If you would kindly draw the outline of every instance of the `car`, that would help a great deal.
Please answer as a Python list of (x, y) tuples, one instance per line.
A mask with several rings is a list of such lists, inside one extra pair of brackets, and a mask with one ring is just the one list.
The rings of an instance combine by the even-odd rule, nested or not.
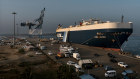
[(136, 58), (140, 58), (140, 55), (136, 55)]
[(48, 55), (52, 55), (54, 54), (50, 51), (49, 50)]
[(106, 54), (111, 58), (117, 58), (115, 56), (110, 53)]
[(91, 64), (87, 64), (83, 65), (83, 68), (86, 69), (92, 69), (93, 67), (93, 65)]
[(95, 57), (99, 57), (100, 55), (96, 53), (94, 55)]
[(126, 63), (122, 62), (118, 62), (118, 65), (122, 67), (127, 68), (128, 66)]
[(76, 63), (72, 61), (68, 61), (67, 64), (68, 65), (75, 66)]
[(135, 73), (133, 70), (129, 69), (128, 70), (124, 70), (122, 73), (123, 79), (136, 79), (135, 76), (136, 78)]
[(112, 59), (110, 59), (111, 62), (116, 63), (117, 63), (117, 59), (116, 61), (113, 57)]
[(104, 68), (106, 71), (111, 70), (115, 70), (110, 66), (106, 65), (105, 67), (104, 65)]
[(55, 56), (56, 60), (61, 59), (57, 56)]
[(110, 70), (105, 73), (105, 77), (115, 77), (116, 75), (116, 71), (114, 70)]
[(123, 75), (133, 74), (135, 72), (133, 70), (127, 69), (129, 70), (125, 70), (122, 72), (122, 76)]
[(38, 55), (42, 55), (42, 52), (37, 52), (34, 54)]

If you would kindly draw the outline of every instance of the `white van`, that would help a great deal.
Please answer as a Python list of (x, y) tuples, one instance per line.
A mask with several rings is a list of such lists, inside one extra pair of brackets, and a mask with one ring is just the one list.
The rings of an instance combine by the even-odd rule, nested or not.
[(84, 72), (81, 67), (80, 65), (76, 64), (75, 63), (75, 68), (76, 72)]
[(114, 70), (110, 70), (105, 73), (105, 77), (115, 77), (116, 75), (116, 71)]

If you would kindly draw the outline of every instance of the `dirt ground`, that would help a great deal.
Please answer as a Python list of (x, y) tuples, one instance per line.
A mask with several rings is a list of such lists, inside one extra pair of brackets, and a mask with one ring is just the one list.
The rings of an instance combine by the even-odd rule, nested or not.
[[(12, 48), (8, 45), (6, 45), (0, 46), (0, 79), (40, 79), (40, 78), (44, 79), (49, 78), (54, 78), (55, 79), (56, 77), (56, 71), (59, 65), (58, 65), (51, 60), (43, 54), (39, 55), (35, 54), (37, 52), (35, 51), (25, 51), (24, 53), (20, 53), (19, 54), (18, 49), (20, 49), (24, 44), (22, 45), (16, 45), (14, 46), (16, 47)], [(50, 72), (51, 73), (55, 75), (53, 77), (50, 77), (50, 76)], [(28, 78), (31, 74), (32, 76), (32, 78)], [(52, 68), (51, 70), (49, 69)], [(49, 72), (46, 71), (51, 71)]]

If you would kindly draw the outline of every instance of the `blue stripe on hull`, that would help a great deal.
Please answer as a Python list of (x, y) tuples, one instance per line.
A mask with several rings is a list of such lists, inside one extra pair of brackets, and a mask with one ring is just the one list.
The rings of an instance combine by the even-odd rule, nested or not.
[[(122, 44), (126, 41), (131, 34), (132, 33), (132, 29), (102, 29), (98, 30), (92, 30), (76, 31), (69, 31), (67, 41), (69, 42), (82, 44), (87, 45), (100, 47), (113, 48), (120, 48)], [(102, 33), (102, 35), (97, 35), (97, 33)], [(105, 37), (107, 38), (104, 38)]]

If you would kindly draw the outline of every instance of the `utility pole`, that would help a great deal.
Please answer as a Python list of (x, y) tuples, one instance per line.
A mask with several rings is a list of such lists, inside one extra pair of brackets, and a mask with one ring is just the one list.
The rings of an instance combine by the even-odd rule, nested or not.
[(18, 13), (14, 12), (12, 13), (14, 16), (14, 32), (13, 41), (13, 45), (15, 45), (15, 15)]

